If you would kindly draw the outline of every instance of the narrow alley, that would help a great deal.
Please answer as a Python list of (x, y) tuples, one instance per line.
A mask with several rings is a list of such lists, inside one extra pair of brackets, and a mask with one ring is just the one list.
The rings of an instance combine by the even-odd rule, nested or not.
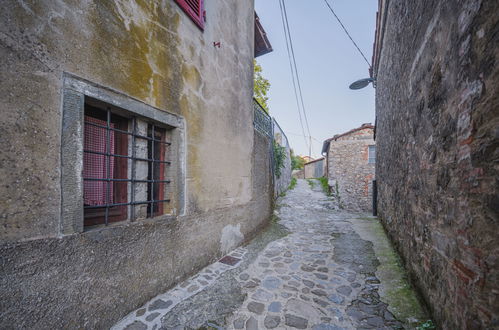
[(274, 219), (270, 226), (245, 246), (239, 248), (167, 292), (158, 296), (120, 321), (112, 329), (155, 329), (214, 328), (247, 329), (270, 328), (327, 329), (382, 329), (413, 328), (423, 323), (427, 317), (405, 277), (397, 257), (377, 219), (362, 213), (348, 213), (338, 208), (334, 201), (323, 193), (318, 180), (298, 180), (296, 187), (287, 191), (286, 195), (278, 199)]

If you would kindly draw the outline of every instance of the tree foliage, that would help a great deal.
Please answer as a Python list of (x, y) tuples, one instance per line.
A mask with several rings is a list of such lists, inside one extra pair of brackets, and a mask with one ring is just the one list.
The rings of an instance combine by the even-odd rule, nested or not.
[(303, 169), (305, 161), (304, 159), (294, 154), (293, 150), (291, 148), (291, 165), (293, 170), (298, 169)]
[(267, 103), (268, 99), (267, 94), (270, 88), (270, 83), (267, 79), (263, 77), (262, 72), (262, 67), (254, 59), (254, 98), (257, 100), (267, 113), (269, 112), (269, 108)]

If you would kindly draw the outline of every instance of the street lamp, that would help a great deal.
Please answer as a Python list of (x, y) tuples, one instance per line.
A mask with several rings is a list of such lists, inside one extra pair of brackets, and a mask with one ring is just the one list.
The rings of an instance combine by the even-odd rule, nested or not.
[(349, 88), (353, 90), (356, 90), (361, 89), (369, 85), (369, 83), (373, 83), (373, 87), (375, 87), (375, 79), (373, 78), (366, 78), (355, 81), (351, 84), (350, 84)]

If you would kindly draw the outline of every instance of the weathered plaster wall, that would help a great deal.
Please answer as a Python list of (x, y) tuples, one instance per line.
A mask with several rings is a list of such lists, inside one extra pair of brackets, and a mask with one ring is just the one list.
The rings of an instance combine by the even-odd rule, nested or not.
[[(206, 1), (207, 22), (204, 32), (200, 31), (173, 1), (120, 0), (111, 2), (68, 1), (8, 1), (0, 13), (0, 36), (1, 100), (0, 143), (4, 146), (0, 155), (0, 196), (0, 247), (1, 251), (0, 286), (0, 328), (61, 328), (65, 327), (106, 328), (128, 312), (249, 237), (269, 219), (271, 205), (268, 142), (254, 137), (252, 99), (254, 10), (252, 1)], [(175, 219), (151, 220), (129, 224), (119, 224), (111, 227), (68, 236), (61, 236), (61, 158), (61, 121), (63, 72), (68, 72), (99, 85), (114, 89), (164, 111), (172, 112), (186, 119), (186, 215)], [(214, 41), (221, 41), (221, 48), (212, 47)], [(238, 233), (223, 228), (240, 228)], [(264, 143), (265, 154), (258, 143)]]
[(368, 162), (368, 145), (375, 145), (372, 128), (365, 128), (346, 135), (343, 135), (330, 141), (328, 153), (328, 180), (331, 190), (340, 201), (341, 205), (347, 209), (356, 210), (368, 211), (372, 210), (372, 182), (375, 178), (375, 164)]
[(325, 165), (326, 161), (324, 159), (309, 163), (308, 163), (304, 165), (304, 172), (305, 178), (319, 178), (324, 176), (325, 174)]
[(499, 75), (499, 27), (498, 22), (499, 2), (491, 0), (467, 0), (463, 1), (390, 1), (377, 79), (376, 98), (377, 128), (376, 132), (377, 152), (378, 211), (388, 232), (397, 244), (413, 277), (432, 309), (434, 317), (443, 329), (491, 329), (499, 326), (499, 199), (498, 179)]
[[(2, 71), (1, 91), (4, 102), (2, 107), (1, 140), (7, 148), (1, 154), (2, 160), (0, 193), (8, 198), (1, 200), (2, 220), (1, 239), (9, 241), (57, 236), (60, 211), (59, 163), (61, 108), (62, 72), (69, 72), (103, 86), (113, 88), (161, 109), (182, 115), (187, 121), (187, 134), (188, 166), (187, 170), (188, 212), (198, 212), (247, 203), (251, 197), (250, 159), (253, 131), (251, 124), (253, 17), (249, 14), (253, 9), (253, 2), (221, 1), (206, 3), (207, 21), (205, 32), (200, 31), (172, 0), (159, 1), (122, 0), (114, 2), (90, 2), (12, 1), (6, 4), (0, 15), (3, 22), (0, 32)], [(230, 162), (217, 162), (226, 155), (233, 155)], [(222, 48), (213, 48), (213, 41), (221, 41)], [(216, 162), (218, 166), (205, 166), (207, 161)]]

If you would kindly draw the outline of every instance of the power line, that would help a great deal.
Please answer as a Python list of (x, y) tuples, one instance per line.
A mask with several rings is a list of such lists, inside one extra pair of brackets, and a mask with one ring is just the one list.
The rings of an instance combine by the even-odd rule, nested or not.
[[(286, 131), (285, 132), (285, 133), (291, 135), (299, 136), (310, 137), (308, 136), (292, 132)], [(312, 136), (310, 138), (318, 142), (322, 143), (324, 141), (321, 141)]]
[[(285, 31), (289, 39), (289, 44), (291, 51), (291, 56), (293, 61), (294, 69), (296, 77), (296, 82), (298, 87), (299, 95), (306, 126), (307, 128), (308, 136), (310, 139), (311, 135), (307, 115), (306, 109), (304, 104), (303, 97), (300, 80), (295, 57), (293, 44), (290, 30), (285, 3), (285, 0), (280, 0), (280, 6), (282, 1), (281, 12), (281, 16), (284, 12), (284, 19), (286, 26)], [(309, 140), (309, 153), (312, 153), (312, 144)], [(288, 54), (289, 56), (289, 49)]]
[(286, 27), (285, 21), (285, 17), (282, 2), (280, 2), (285, 0), (279, 0), (279, 2), (281, 13), (281, 17), (283, 25), (284, 34), (285, 34), (286, 45), (290, 67), (291, 72), (294, 91), (299, 117), (301, 127), (303, 134), (305, 145), (308, 150), (308, 145), (303, 124), (298, 96), (293, 67), (288, 39), (288, 33)]
[(329, 4), (328, 0), (324, 0), (324, 1), (343, 29), (344, 31), (357, 49), (368, 65), (370, 69), (371, 67), (371, 65), (364, 54), (359, 47), (355, 42), (349, 33), (346, 28), (341, 21), (334, 11), (330, 4)]

